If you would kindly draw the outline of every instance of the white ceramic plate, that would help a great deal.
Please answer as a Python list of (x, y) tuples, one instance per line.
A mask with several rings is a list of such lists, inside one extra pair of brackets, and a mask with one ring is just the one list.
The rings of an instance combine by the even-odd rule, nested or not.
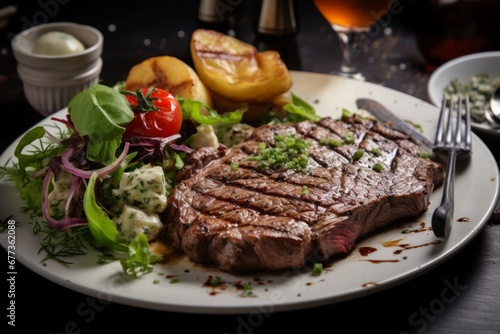
[[(489, 73), (493, 78), (500, 77), (500, 51), (491, 51), (472, 54), (456, 58), (447, 62), (436, 69), (429, 78), (427, 90), (430, 100), (434, 105), (439, 106), (443, 96), (444, 88), (449, 85), (452, 80), (458, 80), (459, 82), (466, 83), (470, 81), (472, 77), (481, 73)], [(485, 123), (479, 123), (473, 122), (472, 125), (473, 130), (497, 136), (500, 135), (500, 131), (491, 127)]]
[[(14, 187), (9, 183), (0, 184), (2, 199), (0, 206), (0, 218), (12, 215), (19, 224), (16, 230), (16, 254), (17, 260), (36, 273), (64, 287), (99, 298), (128, 305), (159, 310), (196, 313), (227, 314), (293, 310), (339, 302), (378, 292), (411, 279), (442, 263), (464, 248), (478, 233), (487, 221), (494, 209), (499, 188), (499, 178), (497, 165), (491, 153), (479, 138), (474, 135), (472, 160), (465, 166), (459, 166), (455, 185), (456, 203), (455, 218), (451, 234), (447, 240), (441, 241), (435, 237), (430, 229), (430, 219), (433, 209), (440, 203), (441, 189), (437, 189), (432, 195), (429, 210), (418, 218), (394, 226), (362, 241), (348, 257), (336, 261), (319, 276), (315, 277), (308, 272), (285, 272), (281, 273), (235, 276), (197, 266), (183, 258), (174, 264), (156, 266), (154, 272), (135, 280), (126, 279), (118, 262), (102, 265), (96, 264), (97, 256), (93, 253), (72, 259), (73, 265), (66, 267), (54, 262), (40, 263), (44, 254), (38, 254), (40, 239), (32, 234), (32, 225), (28, 224), (29, 219), (18, 211), (22, 204)], [(297, 95), (313, 104), (320, 114), (339, 117), (343, 108), (355, 111), (355, 99), (359, 97), (371, 97), (378, 100), (403, 117), (422, 125), (426, 134), (431, 137), (439, 112), (435, 106), (399, 92), (373, 84), (353, 81), (335, 76), (302, 72), (293, 72), (294, 85), (293, 90)], [(220, 277), (224, 283), (215, 289), (204, 285), (211, 275)], [(241, 284), (252, 283), (255, 298), (242, 296)], [(0, 157), (2, 166), (12, 156), (15, 142)], [(0, 233), (0, 241), (4, 248), (7, 244), (7, 233)], [(362, 247), (371, 247), (377, 250), (363, 256)], [(174, 284), (170, 282), (172, 277), (178, 278), (180, 282)], [(51, 120), (47, 119), (41, 124), (50, 124)], [(65, 109), (56, 115), (64, 116)]]

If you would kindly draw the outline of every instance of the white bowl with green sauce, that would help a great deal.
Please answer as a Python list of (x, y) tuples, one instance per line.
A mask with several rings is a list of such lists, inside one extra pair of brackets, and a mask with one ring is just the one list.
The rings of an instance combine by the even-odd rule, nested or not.
[(485, 109), (489, 107), (489, 101), (492, 94), (496, 87), (500, 86), (500, 51), (490, 51), (486, 52), (476, 53), (456, 58), (447, 62), (436, 69), (431, 75), (428, 82), (427, 91), (431, 102), (437, 106), (440, 106), (444, 94), (460, 93), (469, 95), (471, 108), (472, 124), (473, 130), (489, 134), (500, 135), (500, 130), (492, 128), (484, 118)]

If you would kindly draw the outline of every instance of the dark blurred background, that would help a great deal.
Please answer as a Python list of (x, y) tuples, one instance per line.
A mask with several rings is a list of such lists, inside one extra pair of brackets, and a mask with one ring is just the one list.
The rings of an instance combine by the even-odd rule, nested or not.
[[(15, 34), (32, 26), (50, 22), (70, 21), (94, 26), (104, 34), (102, 83), (111, 85), (125, 77), (132, 66), (149, 57), (161, 55), (171, 55), (190, 63), (189, 42), (192, 31), (199, 27), (207, 27), (230, 33), (238, 38), (261, 48), (274, 48), (279, 50), (290, 69), (326, 73), (337, 69), (340, 57), (336, 36), (314, 6), (312, 0), (294, 1), (298, 31), (294, 35), (272, 38), (255, 33), (262, 1), (236, 0), (229, 1), (218, 0), (220, 10), (217, 14), (225, 21), (217, 24), (204, 22), (198, 19), (199, 0), (188, 0), (172, 2), (162, 1), (132, 1), (128, 0), (99, 2), (78, 0), (39, 0), (35, 1), (2, 1), (0, 8), (15, 6), (15, 12), (2, 20), (0, 34), (0, 104), (2, 108), (20, 107), (25, 103), (21, 83), (14, 69), (16, 65), (10, 50), (10, 42)], [(445, 61), (464, 54), (487, 50), (500, 50), (500, 21), (496, 17), (500, 12), (500, 0), (396, 0), (393, 14), (388, 14), (367, 36), (365, 48), (358, 58), (361, 71), (377, 73), (380, 82), (390, 87), (405, 91), (422, 99), (427, 99), (425, 90), (426, 78), (433, 69)], [(410, 87), (405, 81), (407, 75), (416, 76), (417, 72), (423, 78)]]
[[(131, 67), (149, 57), (163, 55), (175, 56), (191, 65), (189, 46), (191, 33), (198, 27), (210, 28), (231, 34), (262, 49), (273, 48), (278, 50), (291, 70), (328, 73), (339, 68), (340, 54), (336, 35), (316, 9), (312, 0), (298, 0), (294, 2), (296, 12), (297, 32), (282, 36), (267, 36), (256, 33), (261, 0), (216, 0), (220, 5), (222, 22), (214, 23), (203, 22), (198, 19), (199, 0), (167, 1), (148, 1), (34, 0), (30, 1), (1, 1), (0, 12), (7, 8), (7, 17), (0, 16), (0, 109), (4, 118), (0, 132), (0, 152), (31, 126), (43, 118), (26, 102), (21, 82), (16, 72), (16, 62), (11, 52), (10, 41), (14, 35), (32, 26), (52, 22), (69, 21), (94, 26), (104, 34), (102, 84), (111, 85), (125, 79)], [(465, 54), (489, 50), (500, 50), (500, 21), (497, 17), (500, 13), (500, 0), (399, 0), (392, 15), (387, 15), (367, 36), (365, 46), (356, 58), (361, 70), (374, 76), (384, 85), (428, 101), (426, 87), (429, 76), (435, 68), (445, 61)], [(53, 297), (50, 291), (56, 284), (44, 279), (32, 283), (19, 263), (18, 285), (19, 289), (19, 325), (25, 327), (28, 319), (37, 318), (29, 312), (39, 309), (45, 320), (34, 324), (36, 331), (58, 328), (74, 316), (75, 306), (86, 300), (84, 296), (66, 289), (64, 299), (73, 298), (68, 307), (60, 304), (61, 296)], [(439, 294), (437, 290), (427, 290), (427, 296), (421, 296), (425, 288), (409, 284), (395, 289), (391, 299), (381, 301), (375, 296), (362, 299), (366, 308), (358, 311), (365, 320), (351, 323), (354, 331), (364, 323), (378, 323), (379, 329), (386, 319), (392, 328), (408, 328), (406, 316), (414, 311), (413, 304), (401, 308), (398, 302), (404, 298), (418, 302)], [(468, 252), (463, 252), (456, 260), (419, 280), (427, 288), (427, 282), (436, 282), (429, 276), (450, 277), (449, 268), (468, 268), (487, 251), (492, 234), (483, 234)], [(268, 322), (275, 324), (274, 328), (292, 328), (299, 323), (314, 327), (309, 321), (331, 322), (329, 317), (341, 309), (358, 309), (358, 302), (340, 304), (339, 308), (312, 309), (299, 314), (299, 318), (287, 318), (288, 327), (280, 323), (285, 316), (275, 315)], [(174, 317), (191, 328), (190, 315), (152, 312), (146, 316), (165, 317), (165, 330), (172, 330), (169, 323)], [(235, 316), (224, 326), (229, 317), (197, 317), (220, 329), (236, 328)], [(131, 307), (117, 305), (106, 308), (106, 315), (117, 312), (132, 318), (135, 313), (145, 316), (143, 311)], [(120, 324), (111, 324), (111, 328), (126, 328), (128, 323), (149, 322), (148, 318), (134, 319), (127, 318)], [(387, 319), (376, 318), (370, 312), (382, 306), (388, 308)], [(100, 316), (90, 325), (99, 329), (99, 325), (109, 325), (105, 316)], [(450, 323), (444, 315), (434, 328), (443, 328)], [(468, 274), (454, 271), (461, 279)]]

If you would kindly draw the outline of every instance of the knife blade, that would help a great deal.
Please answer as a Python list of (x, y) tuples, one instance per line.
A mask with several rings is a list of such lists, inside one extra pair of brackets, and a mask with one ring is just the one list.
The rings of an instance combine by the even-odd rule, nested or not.
[(435, 145), (432, 141), (419, 132), (416, 128), (396, 115), (380, 103), (372, 99), (366, 98), (360, 98), (356, 100), (357, 107), (366, 111), (373, 115), (374, 117), (383, 122), (390, 124), (393, 128), (406, 134), (413, 138), (417, 143), (430, 149), (433, 149)]

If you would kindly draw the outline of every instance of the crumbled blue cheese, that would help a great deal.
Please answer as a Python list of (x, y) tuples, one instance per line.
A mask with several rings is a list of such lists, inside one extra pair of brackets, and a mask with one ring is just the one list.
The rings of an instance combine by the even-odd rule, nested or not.
[(153, 166), (149, 164), (141, 167), (131, 172), (124, 173), (120, 182), (119, 188), (114, 191), (114, 194), (118, 196), (123, 203), (135, 206), (147, 212), (161, 212), (165, 210), (167, 204), (166, 187), (166, 183), (163, 170), (160, 166)]
[(48, 204), (49, 216), (53, 217), (59, 214), (64, 214), (66, 202), (68, 198), (72, 182), (74, 178), (72, 174), (66, 172), (62, 172), (58, 177), (57, 181), (52, 180), (53, 190), (49, 193), (48, 198)]
[(152, 240), (157, 236), (163, 225), (158, 214), (165, 210), (167, 205), (166, 186), (165, 176), (163, 170), (160, 166), (154, 166), (147, 164), (131, 172), (124, 173), (121, 179), (118, 189), (114, 189), (114, 194), (119, 198), (119, 202), (115, 207), (117, 214), (112, 218), (122, 239), (129, 241), (139, 234), (143, 233), (147, 236), (148, 240)]
[(155, 238), (159, 233), (163, 225), (158, 213), (148, 213), (135, 207), (129, 205), (125, 205), (119, 215), (114, 217), (113, 219), (121, 238), (127, 241), (132, 241), (138, 234), (144, 233), (149, 241)]
[(216, 135), (212, 126), (210, 125), (199, 125), (197, 128), (197, 133), (190, 145), (191, 149), (196, 149), (202, 147), (212, 147), (216, 148), (219, 147), (219, 141)]

